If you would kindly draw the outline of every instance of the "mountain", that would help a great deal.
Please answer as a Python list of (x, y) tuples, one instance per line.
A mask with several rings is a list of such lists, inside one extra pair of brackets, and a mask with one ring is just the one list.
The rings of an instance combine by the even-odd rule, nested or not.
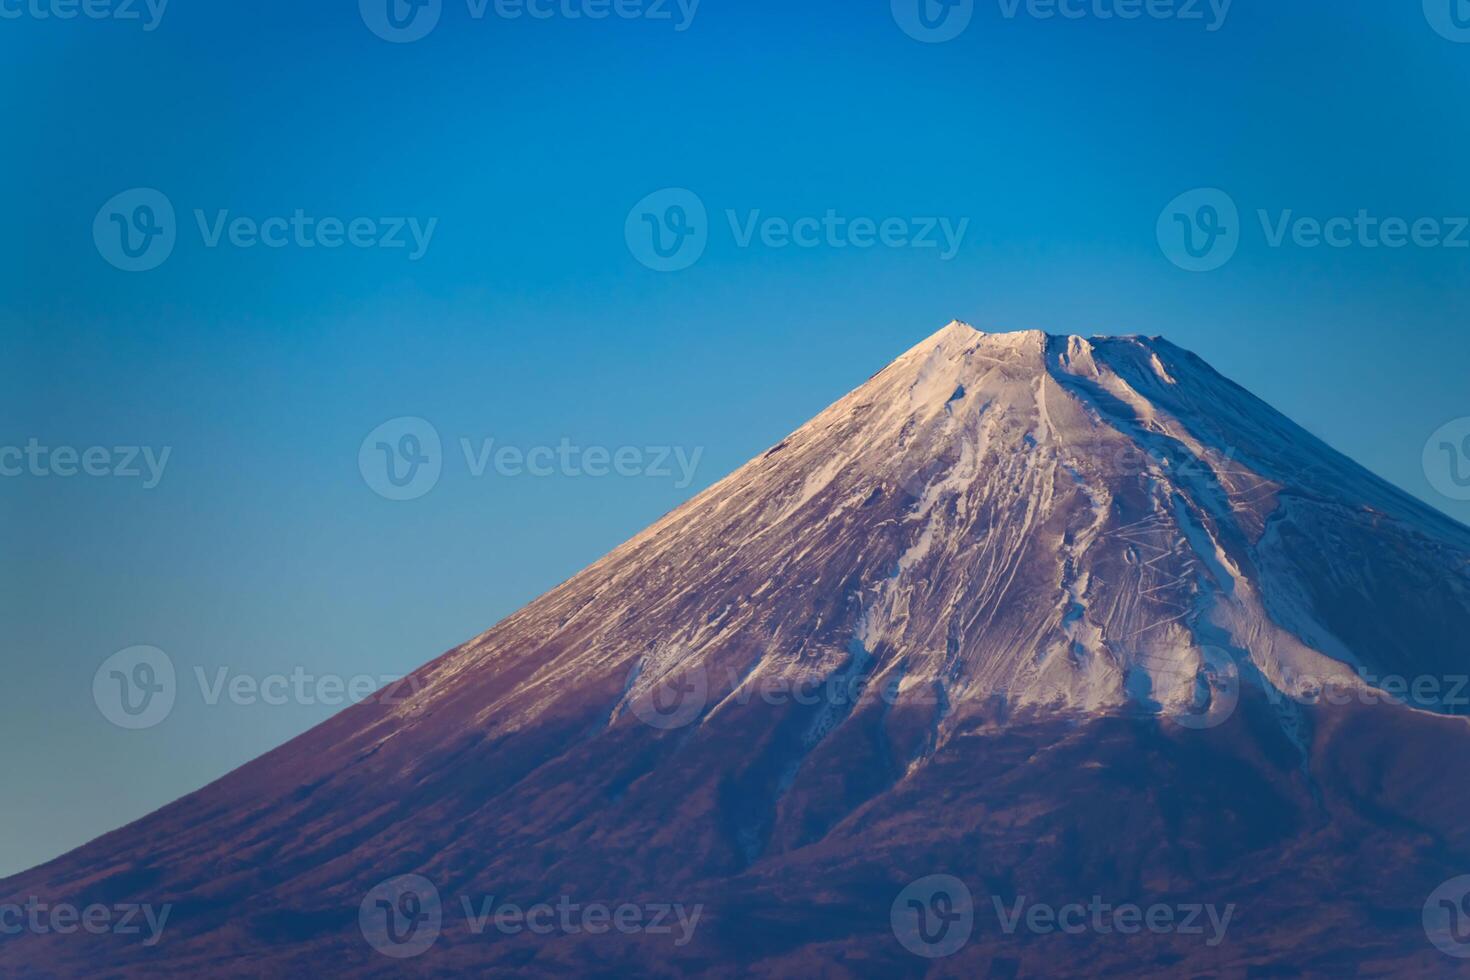
[(30, 930), (0, 937), (0, 972), (8, 976), (420, 976), (581, 974), (615, 976), (1443, 976), (1470, 969), (1470, 845), (1470, 689), (1470, 531), (1354, 464), (1186, 351), (1158, 338), (989, 334), (955, 322), (917, 345), (788, 437), (573, 578), (400, 683), (200, 791), (42, 867), (0, 883), (0, 903), (170, 907), (162, 938)]

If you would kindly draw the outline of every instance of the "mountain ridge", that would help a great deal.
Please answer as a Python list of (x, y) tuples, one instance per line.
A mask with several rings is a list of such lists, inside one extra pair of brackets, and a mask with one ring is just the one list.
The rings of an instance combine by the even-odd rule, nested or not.
[[(0, 943), (0, 964), (101, 964), (121, 971), (280, 970), (328, 953), (371, 973), (392, 971), (354, 932), (357, 902), (381, 878), (412, 871), (450, 890), (537, 895), (550, 888), (634, 896), (673, 889), (710, 898), (715, 932), (692, 943), (684, 965), (719, 956), (779, 975), (816, 965), (829, 924), (742, 950), (738, 924), (833, 893), (858, 931), (843, 942), (900, 971), (916, 968), (864, 911), (897, 873), (943, 864), (1057, 893), (1255, 895), (1240, 921), (1260, 934), (1241, 948), (1168, 950), (1201, 970), (1269, 963), (1285, 925), (1314, 921), (1299, 886), (1265, 902), (1254, 865), (1302, 850), (1344, 875), (1341, 836), (1354, 827), (1401, 860), (1406, 895), (1470, 853), (1470, 833), (1454, 821), (1466, 796), (1412, 767), (1390, 777), (1377, 769), (1405, 746), (1470, 742), (1462, 706), (1425, 698), (1406, 706), (1368, 682), (1388, 675), (1450, 677), (1466, 668), (1457, 638), (1470, 632), (1470, 533), (1340, 455), (1190, 353), (1165, 341), (981, 332), (957, 321), (926, 338), (778, 443), (569, 579), (399, 684), (169, 807), (26, 874), (0, 881), (0, 894), (150, 896), (178, 904), (171, 944), (161, 951), (68, 946), (49, 936)], [(485, 949), (458, 935), (421, 961), (428, 968), (601, 963), (602, 948), (563, 935), (546, 951)], [(1004, 955), (1053, 968), (1055, 951), (1014, 948)], [(1080, 815), (1065, 794), (1107, 795), (1118, 797)], [(1387, 937), (1398, 963), (1421, 962), (1408, 937)], [(1342, 706), (1312, 696), (1312, 683), (1348, 693)], [(618, 952), (629, 966), (652, 962), (636, 942)], [(834, 862), (836, 878), (811, 866), (819, 853)], [(934, 827), (914, 827), (911, 812), (933, 812)]]

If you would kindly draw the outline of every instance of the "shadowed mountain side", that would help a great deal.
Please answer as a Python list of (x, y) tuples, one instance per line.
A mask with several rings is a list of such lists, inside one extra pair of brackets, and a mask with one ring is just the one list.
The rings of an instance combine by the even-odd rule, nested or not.
[[(761, 456), (529, 606), (390, 689), (187, 798), (0, 886), (0, 901), (171, 905), (170, 919), (156, 947), (119, 935), (0, 934), (0, 973), (21, 976), (220, 976), (541, 974), (737, 976), (1338, 975), (1350, 971), (1443, 974), (1460, 965), (1427, 942), (1419, 911), (1439, 883), (1470, 870), (1464, 696), (1452, 696), (1470, 632), (1470, 533), (1341, 457), (1188, 353), (1157, 339), (988, 334), (951, 323)], [(1110, 902), (1233, 905), (1233, 918), (1214, 945), (1193, 934), (1005, 931), (994, 902), (1086, 903), (1094, 894)], [(656, 932), (475, 933), (475, 908), (487, 897), (524, 906), (568, 900), (702, 909), (685, 942)], [(947, 959), (917, 958), (896, 940), (889, 908), (909, 881), (940, 872), (963, 880), (975, 897), (975, 938)], [(415, 958), (383, 956), (359, 926), (371, 888), (408, 873), (428, 879), (443, 899), (442, 933)], [(1387, 676), (1443, 681), (1409, 705), (1377, 688)]]

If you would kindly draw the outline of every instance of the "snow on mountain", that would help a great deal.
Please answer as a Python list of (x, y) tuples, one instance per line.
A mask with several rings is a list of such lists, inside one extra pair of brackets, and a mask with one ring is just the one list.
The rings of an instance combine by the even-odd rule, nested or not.
[[(1356, 671), (1415, 671), (1423, 658), (1410, 649), (1367, 646), (1316, 617), (1322, 553), (1293, 553), (1292, 540), (1303, 532), (1343, 539), (1390, 535), (1404, 546), (1458, 550), (1458, 580), (1418, 583), (1449, 601), (1463, 597), (1470, 534), (1334, 452), (1189, 354), (1159, 339), (1052, 337), (1037, 331), (985, 334), (956, 321), (924, 341), (757, 459), (439, 665), (408, 717), (462, 691), (463, 680), (494, 665), (519, 664), (527, 680), (484, 706), (480, 719), (530, 719), (580, 678), (643, 662), (613, 720), (669, 671), (701, 664), (754, 686), (774, 674), (798, 684), (861, 668), (875, 683), (932, 688), (955, 706), (1001, 697), (1009, 703), (1097, 711), (1148, 698), (1175, 712), (1201, 709), (1200, 687), (1223, 665), (1256, 683), (1296, 692), (1305, 677), (1348, 684)], [(1226, 651), (1230, 664), (1207, 663), (1205, 648)], [(1363, 578), (1353, 588), (1397, 588)]]
[[(599, 945), (586, 936), (484, 945), (450, 930), (422, 970), (670, 969), (800, 975), (914, 971), (887, 927), (887, 904), (904, 881), (940, 867), (986, 882), (995, 894), (1209, 895), (1241, 901), (1239, 944), (1205, 950), (1158, 938), (1157, 970), (1245, 971), (1289, 957), (1334, 971), (1358, 945), (1397, 969), (1439, 962), (1401, 915), (1470, 854), (1461, 768), (1470, 736), (1449, 684), (1409, 700), (1375, 689), (1384, 679), (1464, 675), (1470, 622), (1470, 532), (1346, 459), (1189, 353), (1159, 338), (983, 333), (956, 321), (923, 341), (770, 449), (571, 579), (391, 689), (161, 812), (0, 886), (6, 894), (175, 903), (171, 942), (150, 951), (28, 935), (0, 945), (0, 968), (104, 971), (121, 975), (286, 975), (328, 961), (361, 975), (392, 975), (401, 965), (365, 947), (355, 925), (362, 894), (387, 876), (413, 871), (451, 893), (703, 896), (713, 923), (685, 950)], [(1139, 969), (1138, 950), (1095, 941), (1086, 956), (999, 938), (969, 950), (968, 971)], [(1322, 685), (1356, 693), (1343, 704), (1322, 701)], [(1374, 874), (1362, 874), (1357, 847), (1374, 848)]]

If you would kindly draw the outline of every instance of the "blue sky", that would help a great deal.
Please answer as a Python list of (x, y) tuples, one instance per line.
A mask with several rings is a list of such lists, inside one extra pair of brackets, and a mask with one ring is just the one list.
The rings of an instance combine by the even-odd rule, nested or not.
[[(905, 33), (888, 0), (703, 0), (691, 16), (568, 18), (597, 0), (559, 0), (550, 18), (508, 18), (445, 0), (434, 30), (413, 43), (389, 43), (370, 31), (371, 4), (172, 1), (157, 21), (42, 17), (58, 0), (0, 0), (0, 105), (8, 146), (0, 161), (8, 234), (0, 237), (0, 446), (169, 448), (161, 479), (25, 473), (0, 479), (6, 674), (0, 706), (16, 750), (0, 759), (0, 874), (35, 864), (194, 789), (333, 713), (332, 704), (209, 703), (196, 678), (400, 675), (497, 621), (766, 447), (951, 317), (996, 329), (1165, 334), (1361, 462), (1464, 521), (1470, 506), (1435, 493), (1420, 458), (1431, 432), (1470, 413), (1465, 367), (1468, 248), (1301, 245), (1297, 218), (1433, 219), (1445, 238), (1470, 208), (1462, 170), (1470, 148), (1470, 48), (1436, 4), (1236, 2), (1224, 16), (1103, 18), (1128, 0), (1089, 0), (1076, 20), (989, 0), (953, 40), (926, 44)], [(134, 731), (112, 725), (93, 699), (93, 675), (112, 654), (139, 644), (164, 650), (179, 675), (176, 704), (160, 724)], [(358, 467), (363, 439), (386, 419), (422, 417), (443, 440), (442, 471), (431, 492), (404, 502), (380, 496)], [(1208, 273), (1180, 269), (1156, 231), (1168, 203), (1200, 187), (1222, 192), (1239, 213), (1229, 259)], [(627, 238), (634, 204), (667, 188), (685, 189), (706, 213), (698, 260), (675, 272), (647, 268)], [(625, 476), (471, 474), (459, 444), (633, 448)], [(123, 271), (109, 201), (143, 187), (174, 210), (172, 252), (149, 271)], [(890, 223), (890, 242), (909, 242), (943, 220), (965, 231), (954, 249), (854, 243), (852, 222)], [(374, 242), (432, 230), (422, 248), (329, 246), (331, 218)], [(700, 451), (692, 481), (657, 474), (650, 446)], [(811, 229), (831, 211), (847, 230), (783, 248), (779, 221)], [(299, 215), (314, 229), (277, 247), (244, 244)], [(163, 218), (132, 196), (112, 210), (134, 232)], [(1293, 228), (1275, 248), (1268, 227)]]

